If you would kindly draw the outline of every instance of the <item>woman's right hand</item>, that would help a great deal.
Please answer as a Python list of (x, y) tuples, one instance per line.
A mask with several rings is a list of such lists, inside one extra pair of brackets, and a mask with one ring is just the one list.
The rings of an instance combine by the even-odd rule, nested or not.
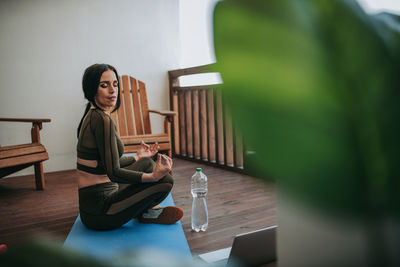
[(162, 154), (158, 154), (157, 157), (156, 165), (154, 169), (153, 173), (143, 173), (142, 177), (142, 181), (145, 182), (155, 182), (159, 180), (169, 173), (172, 169), (172, 159), (167, 156)]
[(135, 160), (137, 161), (142, 158), (148, 157), (152, 157), (153, 156), (157, 153), (160, 146), (159, 146), (157, 141), (155, 144), (149, 145), (147, 144), (142, 140), (140, 144), (139, 148), (135, 156)]

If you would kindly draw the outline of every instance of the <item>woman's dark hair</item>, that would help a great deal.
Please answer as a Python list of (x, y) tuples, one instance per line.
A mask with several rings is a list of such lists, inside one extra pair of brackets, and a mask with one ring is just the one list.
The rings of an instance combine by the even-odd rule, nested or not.
[(92, 103), (96, 108), (100, 108), (95, 104), (95, 97), (97, 93), (98, 87), (100, 83), (100, 79), (103, 73), (108, 70), (112, 70), (115, 74), (118, 82), (118, 93), (116, 105), (112, 112), (116, 111), (120, 106), (120, 85), (119, 78), (118, 74), (116, 70), (113, 66), (106, 64), (95, 64), (88, 67), (85, 71), (82, 80), (82, 87), (84, 94), (85, 98), (89, 101), (86, 107), (82, 118), (80, 122), (78, 127), (77, 132), (78, 137), (84, 118), (88, 112)]

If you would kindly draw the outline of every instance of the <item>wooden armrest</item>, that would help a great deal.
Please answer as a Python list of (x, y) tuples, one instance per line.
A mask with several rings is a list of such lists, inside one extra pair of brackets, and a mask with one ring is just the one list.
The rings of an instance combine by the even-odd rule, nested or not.
[[(39, 130), (43, 129), (42, 128), (42, 123), (45, 122), (50, 122), (51, 120), (52, 119), (42, 118), (0, 118), (0, 121), (18, 122), (30, 122), (32, 123), (32, 127), (35, 127), (35, 125), (39, 127)], [(40, 138), (39, 139), (40, 141)]]
[(176, 114), (176, 112), (175, 111), (163, 110), (165, 111), (153, 110), (149, 110), (151, 109), (147, 110), (150, 112), (159, 114), (165, 116), (175, 116)]
[(52, 119), (40, 118), (0, 118), (0, 121), (4, 121), (21, 122), (28, 122), (37, 123), (50, 122), (51, 120)]

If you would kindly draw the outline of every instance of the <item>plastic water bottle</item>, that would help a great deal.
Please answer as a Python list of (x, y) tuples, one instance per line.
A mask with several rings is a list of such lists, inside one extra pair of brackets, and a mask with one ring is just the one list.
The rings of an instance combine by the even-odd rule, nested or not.
[(192, 208), (191, 226), (193, 230), (197, 232), (206, 230), (208, 226), (208, 212), (206, 202), (206, 195), (208, 191), (207, 186), (207, 176), (203, 173), (201, 168), (196, 168), (196, 172), (194, 174), (191, 179), (191, 192), (193, 197)]

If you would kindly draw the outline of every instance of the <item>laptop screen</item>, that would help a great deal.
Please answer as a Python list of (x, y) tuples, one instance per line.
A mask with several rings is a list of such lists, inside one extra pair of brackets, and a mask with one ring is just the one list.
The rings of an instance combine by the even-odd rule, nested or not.
[(234, 239), (232, 247), (228, 261), (228, 266), (235, 263), (243, 264), (245, 266), (257, 266), (268, 263), (276, 261), (276, 234), (277, 226), (273, 226), (251, 232), (239, 235), (237, 235)]

